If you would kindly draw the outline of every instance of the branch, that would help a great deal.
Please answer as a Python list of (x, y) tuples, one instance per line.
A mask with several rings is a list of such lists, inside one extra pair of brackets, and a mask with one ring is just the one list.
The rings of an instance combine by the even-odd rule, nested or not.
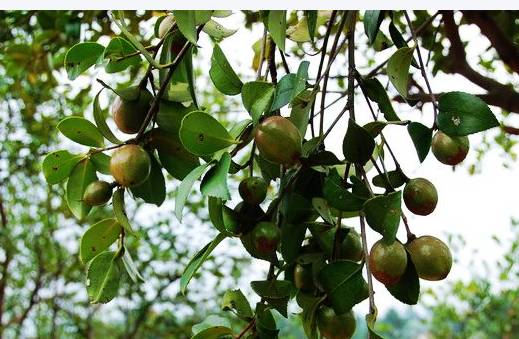
[(487, 37), (503, 62), (509, 66), (514, 72), (519, 74), (519, 47), (514, 44), (487, 12), (483, 11), (462, 11), (464, 18), (470, 23), (477, 25), (482, 33)]
[(458, 73), (477, 85), (488, 91), (489, 99), (490, 97), (494, 103), (486, 102), (490, 104), (498, 106), (511, 112), (519, 113), (519, 93), (515, 92), (512, 88), (497, 81), (481, 74), (472, 68), (468, 63), (464, 45), (459, 35), (458, 27), (454, 19), (452, 11), (442, 11), (445, 33), (451, 44), (449, 51), (449, 55), (446, 59), (449, 61), (442, 70), (447, 73)]
[[(3, 330), (4, 328), (2, 320), (3, 318), (3, 311), (5, 296), (5, 291), (7, 286), (8, 272), (9, 267), (11, 259), (11, 254), (8, 246), (4, 247), (5, 254), (5, 258), (2, 264), (2, 276), (0, 282), (0, 338), (4, 337), (3, 336)], [(2, 197), (0, 194), (0, 217), (2, 229), (4, 234), (5, 234), (7, 227), (8, 220), (4, 206)]]

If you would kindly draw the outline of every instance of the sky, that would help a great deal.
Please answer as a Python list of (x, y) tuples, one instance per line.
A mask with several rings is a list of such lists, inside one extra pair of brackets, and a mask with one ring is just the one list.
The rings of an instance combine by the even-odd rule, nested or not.
[[(517, 166), (514, 162), (509, 168), (504, 168), (502, 152), (496, 147), (491, 148), (485, 155), (481, 163), (480, 171), (473, 175), (468, 175), (468, 166), (476, 162), (476, 155), (473, 149), (463, 164), (455, 169), (439, 163), (431, 153), (421, 165), (407, 131), (402, 126), (388, 126), (384, 132), (404, 171), (410, 177), (424, 177), (433, 182), (439, 194), (439, 203), (431, 215), (424, 217), (406, 213), (412, 231), (418, 235), (433, 235), (447, 242), (450, 237), (460, 235), (467, 241), (464, 246), (455, 246), (455, 262), (448, 278), (440, 282), (421, 281), (422, 290), (429, 288), (440, 289), (445, 288), (449, 282), (459, 279), (467, 280), (475, 271), (486, 275), (484, 262), (490, 263), (490, 267), (502, 257), (504, 248), (496, 245), (491, 237), (496, 236), (501, 240), (511, 239), (510, 228), (510, 217), (518, 217), (516, 193), (519, 189), (519, 181), (516, 176)], [(237, 33), (221, 42), (220, 46), (235, 69), (237, 74), (248, 81), (256, 76), (251, 67), (253, 52), (250, 46), (262, 36), (262, 27), (255, 25), (251, 31), (243, 27), (241, 13), (236, 13), (229, 17), (217, 20), (228, 28), (238, 28)], [(483, 91), (459, 76), (438, 75), (434, 77), (430, 76), (431, 86), (435, 92), (456, 90), (477, 93)], [(470, 42), (467, 52), (471, 62), (487, 52), (488, 42), (479, 36), (479, 31), (472, 27), (465, 27), (461, 32), (462, 39)], [(202, 79), (198, 83), (207, 85), (212, 43), (206, 35), (202, 33), (199, 45), (199, 55), (194, 64), (202, 69)], [(432, 105), (425, 105), (423, 113), (406, 105), (397, 105), (396, 110), (401, 118), (421, 122), (429, 126), (432, 124)], [(244, 276), (239, 285), (232, 288), (240, 288), (249, 295), (253, 294), (248, 281), (265, 279), (268, 262), (253, 260), (249, 275)], [(375, 282), (375, 298), (377, 306), (382, 313), (393, 307), (403, 310), (409, 306), (403, 306), (392, 297), (379, 282)], [(326, 148), (342, 157), (342, 142), (346, 129), (346, 119), (341, 119), (326, 140)], [(371, 116), (363, 98), (357, 94), (356, 107), (357, 119), (363, 122), (371, 121)], [(214, 252), (214, 256), (229, 251), (244, 253), (238, 241), (224, 241)], [(326, 111), (325, 126), (329, 125), (344, 105), (344, 100)], [(331, 73), (347, 74), (345, 55), (339, 55)], [(359, 71), (365, 75), (368, 71), (366, 54), (357, 50), (356, 59)], [(136, 216), (136, 223), (150, 221), (149, 216), (160, 211), (152, 206)], [(198, 233), (192, 244), (198, 243), (200, 248), (210, 239), (210, 235)], [(311, 77), (317, 73), (318, 57), (308, 57)], [(376, 54), (375, 60), (381, 61), (387, 59), (395, 49)], [(499, 80), (510, 81), (509, 75), (499, 70), (492, 76)], [(366, 42), (361, 23), (357, 27), (359, 45)], [(368, 241), (371, 246), (380, 236), (368, 229)], [(355, 306), (355, 311), (362, 314), (367, 312), (367, 302)], [(481, 143), (481, 135), (472, 135), (469, 140), (473, 146)], [(346, 225), (355, 227), (359, 230), (358, 219), (345, 220)], [(174, 205), (170, 202), (161, 207), (162, 211), (172, 210)], [(173, 285), (168, 292), (173, 296), (178, 292), (178, 286)], [(236, 117), (244, 119), (249, 117), (244, 109)], [(405, 234), (402, 224), (398, 237), (405, 241)], [(297, 64), (287, 57), (293, 71), (297, 70)], [(337, 94), (329, 94), (326, 99), (331, 102)], [(415, 69), (417, 82), (424, 83)], [(509, 123), (519, 123), (515, 117), (511, 117)], [(492, 137), (496, 132), (492, 131), (487, 134)], [(390, 86), (391, 94), (397, 92)], [(500, 117), (496, 108), (491, 108)], [(517, 76), (513, 81), (519, 83)]]

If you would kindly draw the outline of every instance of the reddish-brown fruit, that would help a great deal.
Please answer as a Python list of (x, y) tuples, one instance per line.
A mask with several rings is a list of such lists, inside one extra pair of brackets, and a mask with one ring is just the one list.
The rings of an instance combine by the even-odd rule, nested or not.
[(253, 244), (257, 252), (262, 255), (266, 256), (274, 254), (276, 250), (281, 236), (280, 231), (276, 224), (269, 222), (259, 222), (254, 228), (251, 235)]
[(415, 239), (406, 245), (413, 263), (420, 278), (427, 280), (435, 281), (444, 279), (450, 272), (452, 265), (452, 258), (451, 253), (447, 245), (437, 238), (430, 236), (422, 236)]
[(403, 192), (404, 203), (411, 212), (418, 215), (428, 215), (434, 211), (438, 201), (438, 195), (435, 187), (430, 181), (424, 178), (416, 178), (410, 180), (406, 185)]
[(268, 161), (290, 167), (299, 162), (302, 150), (302, 139), (299, 131), (295, 125), (288, 119), (280, 116), (272, 116), (265, 119), (262, 123), (258, 125), (255, 134), (255, 141), (260, 154)]
[(120, 185), (128, 187), (137, 186), (145, 182), (150, 173), (151, 167), (151, 161), (147, 152), (140, 146), (132, 144), (128, 144), (117, 148), (113, 153), (110, 162), (110, 172), (115, 179)]
[(341, 315), (336, 315), (333, 309), (327, 306), (322, 306), (317, 312), (317, 326), (322, 336), (327, 339), (347, 339), (352, 337), (356, 328), (356, 321), (353, 313), (351, 310)]
[(449, 136), (441, 131), (437, 131), (433, 138), (431, 146), (432, 152), (437, 159), (439, 161), (444, 164), (453, 166), (458, 164), (462, 162), (466, 157), (469, 151), (470, 145), (469, 140), (467, 136), (453, 137)]
[(238, 189), (240, 195), (245, 202), (253, 205), (257, 205), (263, 202), (266, 197), (267, 191), (268, 186), (264, 179), (260, 177), (248, 177), (240, 182)]
[(312, 273), (311, 266), (304, 266), (300, 264), (296, 264), (294, 271), (294, 285), (299, 289), (303, 291), (308, 292), (314, 290), (313, 274)]
[(83, 200), (87, 205), (92, 206), (98, 206), (103, 205), (109, 201), (112, 195), (112, 187), (107, 181), (96, 180), (89, 184), (86, 188), (83, 196)]
[(146, 89), (140, 89), (137, 87), (131, 87), (123, 91), (123, 93), (131, 96), (135, 96), (135, 100), (124, 99), (118, 95), (112, 106), (112, 115), (115, 123), (119, 130), (128, 134), (133, 134), (138, 132), (144, 122), (149, 109), (151, 101), (153, 98), (152, 94)]
[(407, 254), (404, 246), (399, 241), (395, 241), (391, 243), (387, 243), (383, 239), (376, 242), (371, 249), (369, 257), (369, 263), (371, 272), (376, 279), (382, 283), (389, 286), (397, 283), (406, 270), (407, 264)]

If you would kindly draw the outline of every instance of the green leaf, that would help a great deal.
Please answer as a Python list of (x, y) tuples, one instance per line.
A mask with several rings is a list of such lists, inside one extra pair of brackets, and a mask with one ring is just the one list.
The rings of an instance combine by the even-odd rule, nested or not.
[(407, 121), (372, 121), (363, 126), (363, 128), (367, 130), (374, 138), (378, 136), (386, 126), (391, 125), (407, 125), (411, 122)]
[(429, 152), (431, 146), (432, 140), (432, 130), (426, 126), (420, 123), (416, 122), (411, 122), (407, 128), (409, 134), (412, 140), (420, 161), (423, 162), (427, 156)]
[(317, 10), (305, 10), (305, 15), (307, 19), (307, 23), (308, 31), (310, 38), (313, 42), (315, 34), (317, 24), (318, 12)]
[(397, 115), (393, 107), (386, 91), (380, 82), (375, 78), (371, 78), (369, 79), (365, 79), (360, 82), (361, 90), (367, 95), (369, 99), (377, 103), (379, 110), (384, 114), (384, 118), (388, 121), (399, 121), (400, 119)]
[(102, 252), (95, 257), (89, 264), (87, 274), (87, 290), (90, 302), (94, 304), (97, 303), (106, 303), (113, 299), (118, 292), (121, 273), (120, 264), (120, 258), (116, 256), (116, 252)]
[(144, 279), (138, 270), (128, 250), (125, 245), (124, 249), (124, 253), (122, 257), (122, 260), (125, 268), (132, 281), (137, 284), (140, 280), (142, 282), (146, 281)]
[(241, 95), (243, 104), (246, 109), (250, 114), (253, 120), (254, 124), (256, 124), (263, 113), (268, 112), (271, 106), (275, 93), (275, 89), (273, 84), (267, 82), (259, 81), (254, 81), (243, 84), (242, 91)]
[(343, 260), (330, 263), (322, 268), (318, 275), (318, 277), (322, 287), (327, 294), (329, 299), (336, 314), (343, 314), (351, 310), (353, 306), (368, 298), (368, 287), (362, 276), (362, 265), (356, 263), (351, 261)]
[(122, 226), (128, 233), (133, 234), (135, 233), (130, 223), (125, 210), (124, 193), (124, 188), (120, 188), (114, 192), (112, 199), (113, 208), (114, 212), (116, 218)]
[(182, 121), (185, 116), (190, 113), (197, 110), (195, 106), (193, 105), (186, 106), (181, 103), (162, 100), (160, 100), (159, 110), (157, 114), (157, 124), (161, 129), (171, 133), (173, 135), (178, 137)]
[(224, 234), (232, 237), (233, 233), (228, 231), (227, 224), (229, 221), (227, 213), (229, 207), (225, 206), (222, 199), (209, 196), (208, 199), (208, 209), (210, 220), (217, 230)]
[(100, 253), (108, 249), (118, 238), (121, 232), (122, 228), (121, 224), (115, 219), (111, 218), (109, 219), (105, 219), (98, 222), (91, 226), (83, 235), (80, 241), (80, 258), (83, 263), (87, 263), (88, 262)]
[(499, 126), (499, 122), (486, 103), (479, 98), (471, 94), (462, 92), (449, 92), (439, 96), (439, 113), (437, 119), (438, 128), (447, 135), (452, 136), (463, 136), (475, 133)]
[(189, 195), (196, 180), (198, 180), (210, 164), (211, 163), (207, 163), (199, 166), (192, 170), (183, 180), (178, 188), (176, 197), (175, 198), (175, 214), (177, 218), (181, 222), (182, 220), (182, 211), (185, 205), (187, 199)]
[(105, 67), (105, 71), (108, 73), (113, 73), (120, 72), (131, 66), (139, 64), (141, 60), (140, 54), (129, 56), (128, 55), (134, 54), (138, 50), (131, 44), (126, 40), (120, 37), (114, 37), (110, 42), (106, 48), (105, 47), (103, 58), (106, 59), (110, 59), (109, 63)]
[(164, 201), (166, 197), (166, 186), (164, 177), (162, 172), (162, 168), (154, 156), (150, 153), (151, 165), (151, 170), (148, 178), (145, 182), (140, 185), (135, 187), (131, 187), (131, 190), (135, 197), (141, 198), (147, 203), (155, 204), (157, 206), (161, 206)]
[(234, 290), (229, 290), (224, 294), (221, 306), (221, 309), (225, 311), (234, 310), (239, 317), (247, 319), (253, 318), (254, 315), (251, 308), (249, 303), (243, 293), (238, 289)]
[(317, 92), (308, 90), (302, 92), (297, 96), (296, 96), (292, 102), (292, 108), (289, 119), (299, 130), (301, 135), (304, 136), (306, 132), (310, 115), (311, 108), (315, 100)]
[(73, 169), (76, 165), (83, 157), (83, 155), (75, 155), (65, 150), (59, 150), (50, 153), (45, 156), (42, 163), (42, 170), (46, 180), (48, 184), (56, 184), (64, 180), (69, 176)]
[(216, 237), (216, 238), (209, 243), (200, 250), (190, 261), (186, 267), (180, 279), (180, 285), (181, 293), (185, 295), (189, 282), (200, 267), (214, 249), (226, 236), (220, 233)]
[(111, 157), (106, 154), (102, 152), (97, 152), (89, 157), (95, 167), (96, 170), (101, 173), (107, 175), (111, 175), (111, 173), (109, 167)]
[(361, 126), (357, 125), (355, 121), (350, 118), (347, 131), (343, 141), (343, 151), (346, 161), (359, 165), (363, 165), (372, 157), (375, 146), (375, 141), (369, 132)]
[(376, 39), (379, 28), (384, 16), (383, 15), (383, 11), (379, 10), (367, 10), (364, 15), (363, 21), (364, 27), (365, 32), (368, 37), (370, 43), (373, 43)]
[(388, 190), (392, 190), (397, 188), (405, 184), (409, 179), (402, 171), (400, 168), (396, 170), (386, 172), (387, 179), (392, 186), (389, 187), (385, 178), (384, 179), (384, 174), (379, 174), (372, 178), (372, 182), (374, 186), (384, 188)]
[(367, 314), (365, 318), (366, 318), (366, 323), (368, 328), (369, 336), (370, 334), (370, 339), (383, 339), (383, 337), (376, 332), (375, 329), (376, 314)]
[(252, 289), (261, 297), (267, 301), (267, 303), (279, 311), (282, 316), (287, 317), (287, 304), (290, 298), (291, 293), (293, 289), (292, 282), (285, 280), (267, 280), (263, 281), (252, 281), (251, 284)]
[(332, 216), (328, 203), (325, 199), (318, 197), (314, 197), (312, 200), (312, 204), (314, 208), (325, 222), (332, 225), (336, 223)]
[(389, 25), (389, 31), (391, 38), (393, 42), (397, 48), (408, 47), (407, 43), (396, 26), (394, 24), (392, 20)]
[(206, 173), (201, 183), (200, 190), (204, 196), (209, 196), (219, 198), (225, 200), (230, 200), (230, 195), (227, 184), (227, 178), (231, 162), (231, 158), (229, 153), (225, 152), (222, 156), (220, 160)]
[(372, 229), (381, 234), (387, 242), (392, 242), (395, 240), (401, 216), (401, 191), (389, 193), (388, 195), (383, 195), (372, 198), (365, 202), (363, 209), (366, 217), (366, 220)]
[(216, 41), (220, 41), (235, 34), (238, 30), (239, 29), (230, 29), (225, 27), (216, 21), (211, 19), (204, 25), (203, 30), (206, 33)]
[(233, 14), (232, 10), (214, 10), (212, 14), (213, 17), (221, 18), (225, 18), (231, 16)]
[(83, 196), (86, 188), (89, 184), (97, 179), (95, 168), (89, 159), (84, 159), (77, 164), (72, 171), (67, 182), (66, 197), (68, 206), (72, 213), (77, 219), (81, 220), (88, 214), (92, 207), (83, 202)]
[(410, 305), (416, 305), (418, 301), (420, 291), (420, 287), (419, 278), (413, 263), (412, 263), (409, 253), (408, 258), (406, 270), (399, 280), (396, 284), (390, 286), (386, 286), (386, 288), (395, 298), (403, 303)]
[(77, 143), (88, 146), (97, 147), (103, 147), (103, 136), (95, 125), (88, 120), (84, 118), (76, 116), (72, 116), (63, 119), (58, 123), (57, 128), (62, 134), (71, 140)]
[(270, 111), (274, 111), (279, 109), (291, 102), (295, 98), (306, 88), (306, 84), (308, 76), (309, 61), (304, 61), (300, 63), (297, 74), (287, 74), (280, 80), (276, 86), (276, 90), (275, 94), (274, 99), (270, 108)]
[(196, 324), (192, 326), (192, 330), (194, 335), (191, 339), (215, 339), (226, 338), (232, 334), (231, 325), (230, 321), (225, 318), (215, 315), (209, 315), (203, 322)]
[(400, 48), (389, 58), (386, 69), (388, 77), (398, 92), (403, 98), (407, 98), (408, 94), (409, 68), (413, 59), (414, 48), (403, 47)]
[(259, 302), (256, 307), (256, 327), (257, 335), (259, 339), (277, 339), (279, 331), (277, 327), (275, 319), (272, 314), (270, 307)]
[(285, 50), (286, 26), (286, 10), (270, 10), (268, 14), (268, 29), (273, 40), (278, 47), (284, 52)]
[(188, 151), (196, 155), (210, 155), (235, 143), (235, 142), (225, 128), (217, 120), (207, 113), (200, 111), (194, 111), (185, 116), (182, 122), (179, 133), (181, 142)]
[(323, 196), (327, 201), (330, 206), (339, 210), (348, 212), (349, 211), (356, 211), (361, 210), (364, 203), (365, 199), (356, 196), (352, 193), (346, 190), (343, 183), (343, 180), (336, 171), (331, 171), (329, 175), (326, 177), (323, 188)]
[(99, 131), (106, 139), (115, 144), (121, 144), (122, 142), (115, 136), (106, 123), (107, 111), (100, 108), (99, 101), (99, 96), (103, 89), (101, 89), (97, 94), (94, 99), (93, 106), (93, 112), (94, 120), (96, 124)]
[(213, 12), (212, 10), (196, 10), (195, 13), (195, 21), (196, 25), (200, 25), (204, 24), (210, 20)]
[(294, 262), (299, 254), (301, 247), (305, 237), (306, 230), (306, 226), (301, 223), (284, 223), (281, 229), (281, 238), (280, 251), (282, 255), (284, 260), (288, 263)]
[(235, 95), (240, 93), (242, 88), (243, 84), (232, 68), (223, 52), (217, 43), (213, 49), (213, 53), (211, 59), (211, 66), (209, 72), (209, 74), (213, 83), (218, 90), (224, 94), (229, 95)]
[(185, 38), (193, 44), (196, 45), (197, 43), (196, 15), (196, 11), (190, 10), (177, 10), (173, 11), (173, 15), (174, 14), (177, 26)]
[(85, 42), (83, 43), (79, 43), (70, 48), (67, 52), (64, 59), (64, 63), (69, 79), (72, 80), (76, 79), (79, 75), (98, 62), (102, 56), (104, 52), (104, 46), (94, 42)]
[(296, 296), (298, 304), (302, 307), (303, 311), (301, 315), (303, 326), (304, 331), (308, 339), (317, 339), (317, 319), (316, 315), (319, 307), (323, 300), (323, 297), (316, 297), (307, 295), (299, 291)]

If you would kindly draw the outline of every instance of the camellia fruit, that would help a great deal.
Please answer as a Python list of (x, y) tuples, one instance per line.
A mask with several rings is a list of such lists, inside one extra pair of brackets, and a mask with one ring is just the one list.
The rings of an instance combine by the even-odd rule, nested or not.
[(432, 236), (422, 236), (415, 239), (406, 245), (417, 273), (420, 278), (427, 280), (436, 281), (444, 279), (449, 273), (452, 266), (452, 258), (451, 253), (447, 245), (437, 238)]
[(258, 253), (262, 255), (268, 256), (275, 253), (277, 247), (281, 236), (280, 231), (276, 224), (269, 222), (259, 222), (252, 231), (252, 241), (255, 248)]
[(245, 202), (253, 205), (257, 205), (264, 201), (266, 197), (267, 191), (267, 184), (263, 178), (259, 177), (248, 177), (240, 182), (238, 189), (240, 195)]
[(428, 215), (434, 211), (438, 201), (438, 195), (435, 187), (430, 181), (424, 178), (414, 178), (409, 181), (404, 188), (403, 195), (404, 203), (411, 212), (418, 215)]
[(262, 219), (265, 215), (265, 213), (259, 205), (252, 205), (243, 201), (236, 205), (234, 211), (238, 222), (237, 229), (234, 231), (237, 233), (246, 234), (252, 231), (258, 221)]
[(313, 276), (311, 266), (304, 266), (300, 264), (296, 264), (294, 270), (294, 285), (299, 289), (306, 292), (312, 291), (314, 288)]
[(339, 248), (338, 259), (348, 260), (355, 261), (360, 261), (363, 257), (363, 250), (360, 235), (354, 229), (350, 229), (346, 235)]
[(331, 307), (323, 306), (317, 311), (317, 326), (322, 336), (327, 339), (345, 339), (353, 337), (356, 327), (356, 321), (352, 310), (340, 315), (336, 315), (335, 311)]
[(106, 181), (97, 180), (90, 183), (86, 188), (83, 196), (83, 200), (87, 205), (92, 206), (98, 206), (103, 205), (109, 201), (112, 195), (112, 186)]
[(389, 286), (398, 282), (405, 271), (407, 266), (407, 254), (404, 246), (399, 241), (395, 241), (391, 243), (386, 242), (383, 239), (376, 242), (372, 247), (369, 256), (369, 264), (371, 272), (376, 279), (382, 283)]
[(295, 125), (288, 119), (280, 116), (272, 116), (267, 118), (261, 123), (257, 127), (255, 134), (255, 141), (260, 154), (268, 161), (290, 167), (296, 164), (300, 158), (302, 150), (302, 139), (299, 131)]
[(431, 148), (433, 153), (437, 160), (444, 164), (453, 166), (458, 164), (462, 162), (466, 157), (468, 153), (470, 145), (469, 140), (467, 136), (453, 137), (446, 134), (440, 131), (437, 131), (432, 140)]
[(141, 89), (135, 85), (122, 91), (123, 96), (135, 97), (135, 100), (130, 100), (117, 96), (112, 106), (112, 115), (115, 123), (119, 130), (128, 134), (134, 134), (138, 132), (144, 122), (150, 106), (150, 104), (153, 98), (152, 94), (146, 89)]
[(151, 167), (151, 161), (147, 152), (140, 146), (132, 144), (128, 144), (117, 148), (113, 153), (110, 162), (110, 171), (112, 175), (119, 184), (123, 186), (130, 187), (137, 186), (145, 182), (150, 173)]

